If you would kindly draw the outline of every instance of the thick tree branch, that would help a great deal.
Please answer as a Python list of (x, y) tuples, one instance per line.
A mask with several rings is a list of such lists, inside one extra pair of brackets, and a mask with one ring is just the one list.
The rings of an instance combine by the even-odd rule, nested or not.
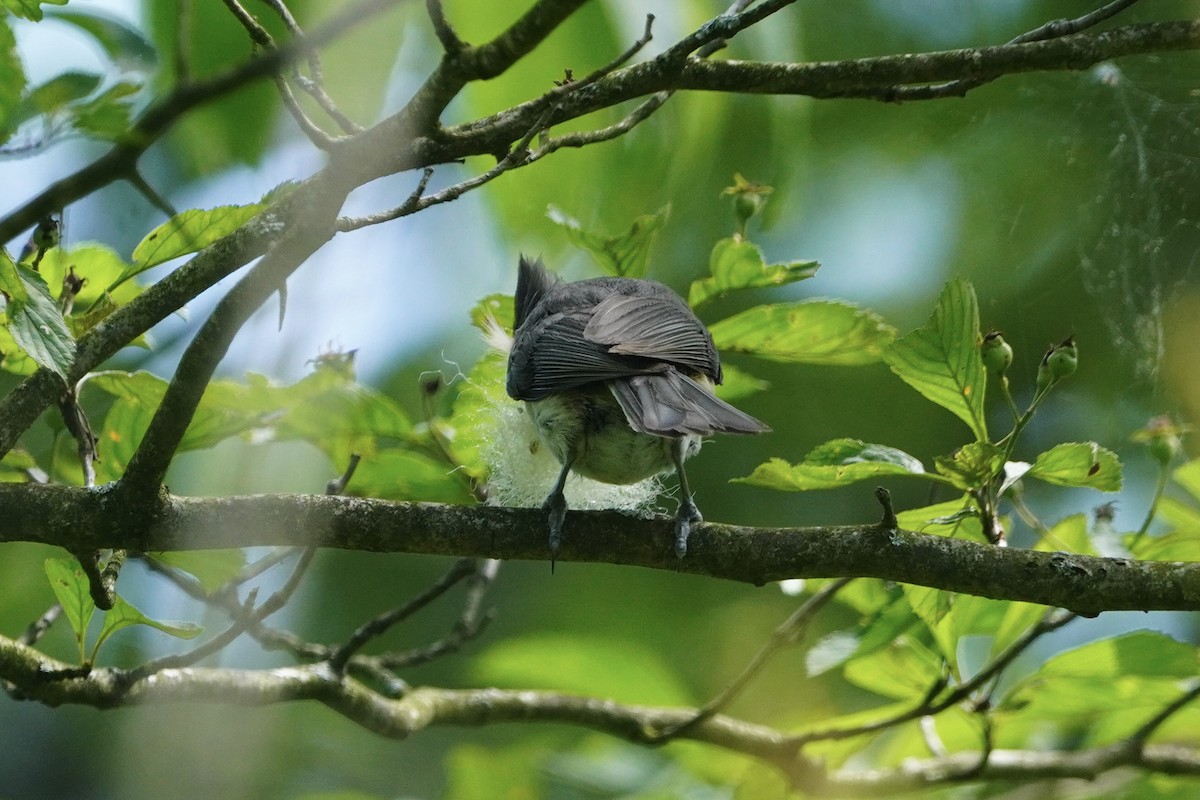
[[(626, 705), (611, 701), (543, 691), (417, 688), (396, 699), (383, 697), (354, 681), (338, 676), (324, 664), (259, 671), (207, 668), (165, 669), (145, 677), (117, 669), (94, 669), (85, 674), (12, 640), (0, 636), (0, 679), (14, 685), (21, 696), (53, 706), (76, 704), (104, 708), (186, 702), (261, 706), (314, 699), (374, 733), (401, 740), (436, 725), (478, 726), (518, 722), (555, 722), (589, 728), (637, 743), (645, 743), (650, 731), (679, 726), (692, 717), (688, 709)], [(1190, 749), (1166, 745), (1143, 745), (1127, 741), (1082, 751), (1036, 751), (994, 750), (982, 768), (976, 752), (962, 752), (881, 770), (846, 769), (828, 774), (776, 729), (717, 714), (684, 729), (678, 736), (759, 758), (783, 770), (795, 789), (832, 797), (874, 797), (969, 781), (1069, 778), (1093, 779), (1114, 768), (1135, 767), (1175, 775), (1200, 775), (1200, 755)]]
[[(674, 558), (671, 520), (634, 518), (614, 512), (571, 512), (561, 560), (630, 565), (690, 573), (756, 584), (798, 577), (876, 577), (998, 599), (1018, 600), (1066, 608), (1086, 616), (1113, 610), (1200, 610), (1200, 563), (1138, 561), (1006, 548), (906, 531), (882, 531), (877, 525), (766, 529), (717, 524), (701, 524), (686, 560)], [(137, 503), (106, 486), (96, 490), (29, 484), (0, 484), (0, 541), (34, 541), (60, 545), (76, 552), (107, 548), (166, 550), (292, 545), (508, 559), (545, 560), (545, 515), (539, 510), (392, 502), (359, 498), (295, 495), (216, 498), (163, 497)]]
[[(1132, 55), (1200, 48), (1200, 21), (1174, 21), (1123, 26), (1100, 32), (1087, 32), (1049, 40), (964, 49), (823, 62), (781, 63), (696, 59), (673, 61), (662, 56), (622, 69), (557, 104), (551, 123), (556, 124), (647, 95), (667, 90), (694, 90), (807, 96), (817, 98), (859, 98), (892, 101), (897, 86), (997, 77), (1039, 71), (1083, 70), (1107, 60)], [(539, 98), (487, 117), (448, 129), (439, 136), (437, 151), (447, 160), (492, 152), (519, 138), (547, 107), (548, 100)]]

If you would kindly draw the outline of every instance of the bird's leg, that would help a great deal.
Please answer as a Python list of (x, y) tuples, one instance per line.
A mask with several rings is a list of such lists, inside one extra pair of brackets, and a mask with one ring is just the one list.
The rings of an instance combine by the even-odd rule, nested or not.
[(677, 556), (680, 560), (686, 555), (688, 538), (690, 534), (692, 525), (701, 523), (703, 518), (691, 495), (683, 465), (685, 441), (682, 437), (673, 442), (672, 455), (678, 477), (681, 495), (675, 521), (675, 551)]
[(560, 548), (562, 533), (567, 507), (564, 492), (565, 483), (570, 471), (571, 461), (566, 461), (563, 465), (557, 480), (551, 492), (542, 505), (543, 510), (549, 512), (549, 538), (548, 542), (551, 556), (551, 568), (553, 572), (556, 558)]

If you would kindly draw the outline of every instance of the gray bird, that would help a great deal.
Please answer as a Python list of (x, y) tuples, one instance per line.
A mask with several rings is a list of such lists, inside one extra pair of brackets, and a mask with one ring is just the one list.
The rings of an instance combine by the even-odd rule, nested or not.
[(669, 288), (655, 281), (608, 277), (565, 283), (547, 271), (541, 262), (521, 256), (515, 297), (514, 338), (507, 367), (507, 392), (512, 398), (524, 401), (541, 440), (563, 467), (542, 508), (549, 512), (549, 545), (553, 559), (559, 549), (567, 506), (563, 491), (569, 471), (609, 484), (630, 484), (673, 469), (678, 476), (681, 496), (675, 522), (676, 556), (684, 557), (692, 525), (703, 521), (688, 488), (683, 461), (699, 451), (703, 437), (716, 433), (757, 434), (770, 428), (713, 395), (712, 386), (722, 382), (722, 369), (710, 334), (682, 299)]

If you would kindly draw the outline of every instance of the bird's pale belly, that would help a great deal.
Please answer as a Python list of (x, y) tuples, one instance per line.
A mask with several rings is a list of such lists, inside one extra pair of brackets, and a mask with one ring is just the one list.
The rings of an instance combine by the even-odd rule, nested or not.
[[(536, 427), (541, 443), (549, 449), (562, 464), (570, 462), (572, 471), (594, 480), (612, 484), (631, 484), (673, 469), (672, 449), (677, 439), (639, 433), (631, 428), (620, 406), (607, 387), (599, 386), (593, 389), (573, 390), (552, 395), (544, 399), (526, 403), (527, 410)], [(701, 443), (700, 436), (683, 436), (683, 457), (687, 458), (699, 451)]]

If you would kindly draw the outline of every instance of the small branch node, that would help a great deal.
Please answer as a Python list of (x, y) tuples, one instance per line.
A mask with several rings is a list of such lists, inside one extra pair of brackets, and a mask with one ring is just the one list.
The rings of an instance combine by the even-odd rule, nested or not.
[(899, 525), (897, 517), (894, 509), (889, 491), (883, 487), (876, 487), (874, 493), (877, 500), (883, 508), (883, 516), (878, 526), (881, 530), (890, 532), (898, 529)]

